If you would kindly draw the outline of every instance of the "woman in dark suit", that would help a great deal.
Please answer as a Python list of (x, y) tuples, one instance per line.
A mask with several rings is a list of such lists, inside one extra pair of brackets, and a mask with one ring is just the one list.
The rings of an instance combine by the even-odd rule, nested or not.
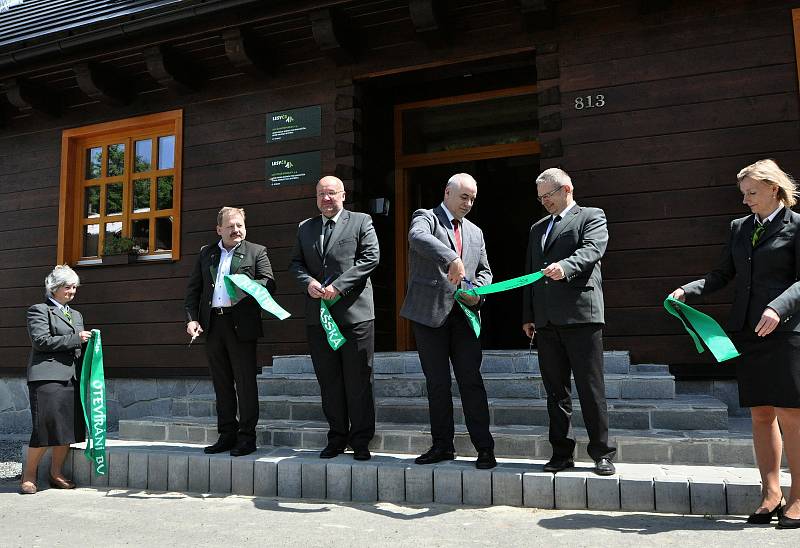
[[(734, 342), (742, 355), (736, 362), (740, 404), (751, 409), (753, 440), (756, 458), (762, 481), (762, 501), (747, 522), (767, 525), (777, 515), (780, 528), (800, 528), (800, 313), (800, 216), (790, 209), (797, 201), (798, 192), (795, 182), (772, 160), (761, 160), (741, 170), (736, 178), (745, 204), (753, 214), (732, 221), (729, 238), (718, 267), (704, 277), (675, 290), (671, 296), (679, 300), (708, 294), (720, 289), (735, 278), (735, 293), (728, 324)], [(792, 482), (789, 500), (784, 504), (779, 479), (782, 445), (786, 451)]]
[(37, 492), (36, 482), (38, 465), (48, 447), (52, 447), (52, 457), (49, 476), (50, 487), (71, 490), (76, 485), (64, 477), (62, 467), (69, 450), (70, 444), (84, 441), (85, 433), (81, 408), (79, 400), (78, 376), (82, 344), (89, 339), (91, 332), (85, 330), (81, 314), (67, 305), (74, 298), (79, 281), (77, 274), (67, 265), (59, 265), (45, 278), (46, 302), (31, 306), (27, 313), (27, 326), (32, 345), (27, 371), (27, 378), (33, 427), (20, 487), (21, 494), (33, 494)]

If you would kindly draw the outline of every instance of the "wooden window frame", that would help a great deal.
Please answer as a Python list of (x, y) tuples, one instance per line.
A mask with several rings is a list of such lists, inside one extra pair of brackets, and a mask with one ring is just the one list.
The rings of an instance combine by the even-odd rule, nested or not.
[[(162, 253), (151, 253), (140, 257), (140, 261), (177, 261), (180, 257), (180, 243), (182, 179), (182, 150), (183, 110), (169, 111), (65, 130), (62, 134), (62, 142), (57, 260), (59, 264), (66, 263), (81, 266), (102, 264), (103, 223), (112, 220), (123, 221), (123, 235), (128, 237), (130, 220), (142, 217), (150, 218), (166, 214), (172, 216), (172, 251)], [(125, 159), (126, 168), (123, 178), (123, 216), (111, 218), (102, 216), (95, 219), (99, 225), (98, 256), (93, 258), (83, 258), (82, 249), (83, 213), (83, 188), (87, 186), (84, 175), (85, 149), (113, 143), (126, 142)], [(174, 135), (174, 167), (168, 170), (158, 170), (156, 154), (152, 156), (153, 165), (147, 176), (151, 181), (151, 200), (157, 186), (157, 178), (168, 173), (173, 175), (173, 201), (171, 210), (157, 210), (161, 215), (155, 215), (156, 203), (151, 203), (151, 211), (145, 214), (130, 213), (132, 181), (140, 177), (132, 171), (134, 152), (132, 142), (145, 138), (153, 138), (153, 152), (158, 150), (157, 136)], [(101, 184), (104, 189), (109, 176), (91, 180)], [(108, 160), (103, 153), (103, 175)], [(101, 189), (101, 204), (105, 193)], [(151, 233), (151, 243), (155, 236)]]

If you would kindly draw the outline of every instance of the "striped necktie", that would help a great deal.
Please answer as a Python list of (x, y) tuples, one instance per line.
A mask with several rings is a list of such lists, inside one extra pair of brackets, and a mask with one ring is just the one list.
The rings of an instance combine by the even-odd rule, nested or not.
[(768, 221), (766, 221), (760, 224), (757, 224), (753, 231), (751, 239), (752, 245), (753, 247), (758, 243), (764, 232), (766, 228)]
[(62, 309), (63, 314), (70, 324), (72, 324), (72, 316), (68, 306), (64, 306)]

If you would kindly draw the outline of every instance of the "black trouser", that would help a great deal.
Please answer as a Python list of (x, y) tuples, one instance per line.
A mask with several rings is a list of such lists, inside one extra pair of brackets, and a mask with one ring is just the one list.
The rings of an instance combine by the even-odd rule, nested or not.
[(434, 447), (453, 452), (454, 426), (450, 366), (451, 361), (459, 389), (466, 425), (473, 445), (479, 450), (494, 448), (494, 442), (489, 430), (490, 421), (486, 391), (480, 371), (482, 352), (480, 344), (460, 307), (456, 306), (441, 327), (434, 328), (415, 322), (411, 322), (423, 371), (426, 377), (432, 438)]
[[(237, 337), (231, 314), (217, 315), (212, 312), (209, 329), (207, 333), (205, 346), (216, 397), (218, 431), (221, 436), (233, 435), (244, 441), (255, 441), (256, 436), (255, 431), (259, 416), (259, 405), (257, 385), (256, 341), (240, 341)], [(237, 422), (237, 406), (239, 418)]]
[(324, 330), (320, 325), (306, 326), (308, 342), (316, 376), (320, 386), (323, 410), (329, 425), (328, 444), (343, 450), (348, 444), (354, 449), (367, 448), (375, 432), (375, 411), (372, 384), (373, 377), (374, 337), (374, 321), (370, 320), (347, 326), (338, 326), (346, 341), (336, 352), (328, 344)]
[(573, 457), (575, 440), (569, 437), (572, 409), (570, 373), (574, 379), (580, 403), (583, 420), (589, 436), (588, 454), (594, 460), (614, 457), (616, 449), (608, 445), (608, 418), (603, 371), (602, 324), (581, 324), (565, 326), (555, 326), (551, 325), (536, 330), (539, 362), (543, 383), (547, 393), (547, 405), (549, 417), (549, 440), (552, 446), (554, 458), (564, 459)]

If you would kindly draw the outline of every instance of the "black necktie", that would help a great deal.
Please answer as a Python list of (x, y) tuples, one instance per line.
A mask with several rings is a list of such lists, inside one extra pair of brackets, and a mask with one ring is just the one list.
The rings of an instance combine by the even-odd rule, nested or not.
[(327, 249), (329, 242), (335, 223), (332, 219), (327, 219), (324, 228), (324, 236), (323, 251), (324, 253)]
[(549, 232), (547, 234), (543, 247), (547, 246), (546, 245), (550, 240), (556, 224), (561, 220), (561, 216), (560, 215), (556, 215), (553, 219), (550, 228)]

